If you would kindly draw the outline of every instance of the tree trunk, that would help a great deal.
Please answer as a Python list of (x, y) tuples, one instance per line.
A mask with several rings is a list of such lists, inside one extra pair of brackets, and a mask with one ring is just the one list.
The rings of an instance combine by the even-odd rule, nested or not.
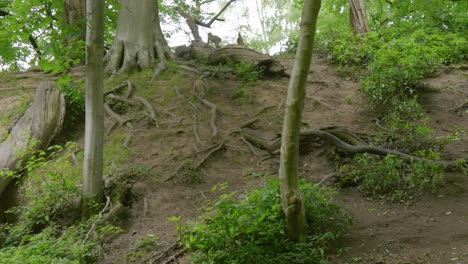
[(367, 13), (366, 11), (365, 0), (349, 0), (350, 8), (350, 25), (352, 32), (361, 34), (362, 35), (368, 32), (369, 31), (368, 24)]
[(0, 143), (0, 196), (13, 178), (4, 174), (7, 171), (15, 171), (21, 166), (21, 162), (25, 162), (34, 151), (47, 148), (52, 140), (59, 132), (63, 124), (65, 113), (65, 101), (63, 96), (58, 90), (54, 89), (51, 82), (43, 82), (38, 86), (33, 104), (19, 120), (13, 128), (8, 138), (4, 141)]
[(86, 45), (86, 97), (85, 102), (86, 106), (85, 127), (84, 159), (83, 170), (83, 213), (87, 215), (89, 202), (99, 202), (103, 197), (103, 139), (104, 135), (103, 82), (103, 63), (104, 9), (104, 0), (87, 0), (87, 22)]
[(282, 135), (280, 165), (279, 176), (281, 185), (281, 194), (282, 206), (287, 219), (287, 229), (288, 237), (293, 241), (300, 241), (305, 237), (306, 231), (306, 223), (305, 210), (298, 184), (298, 170), (299, 142), (301, 118), (305, 93), (305, 86), (312, 57), (312, 52), (317, 19), (321, 4), (321, 0), (305, 0), (302, 14), (299, 41), (296, 57), (288, 88), (284, 121)]
[(108, 55), (108, 63), (106, 67), (106, 72), (111, 73), (115, 73), (129, 71), (136, 68), (139, 69), (148, 68), (152, 66), (155, 60), (154, 43), (154, 34), (155, 30), (153, 21), (155, 10), (155, 0), (142, 0), (138, 1), (130, 0), (120, 0), (121, 6), (118, 20), (117, 29), (113, 45)]
[[(64, 0), (64, 8), (63, 19), (64, 23), (68, 26), (68, 34), (65, 41), (65, 45), (68, 46), (80, 47), (80, 44), (78, 42), (82, 41), (84, 42), (86, 38), (86, 0)], [(70, 59), (80, 59), (80, 63), (83, 64), (84, 63), (84, 59), (82, 50), (74, 50), (70, 55)]]
[(154, 65), (156, 56), (162, 61), (174, 58), (162, 33), (160, 25), (158, 2), (153, 0), (142, 0), (138, 1), (130, 0), (120, 0), (121, 6), (118, 20), (116, 36), (112, 47), (105, 59), (107, 63), (105, 71), (112, 74), (138, 69), (148, 68)]
[(190, 29), (194, 38), (194, 41), (197, 42), (203, 42), (203, 41), (199, 33), (199, 31), (198, 26), (193, 18), (179, 7), (176, 7), (176, 11), (183, 17), (185, 18), (186, 22)]

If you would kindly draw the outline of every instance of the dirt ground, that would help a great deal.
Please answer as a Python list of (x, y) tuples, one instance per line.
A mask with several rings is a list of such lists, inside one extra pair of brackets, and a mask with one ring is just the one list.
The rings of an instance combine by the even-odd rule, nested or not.
[[(135, 262), (148, 263), (176, 242), (176, 224), (167, 218), (173, 216), (182, 216), (183, 221), (192, 219), (201, 213), (199, 209), (207, 199), (216, 198), (221, 192), (210, 192), (213, 185), (226, 182), (229, 191), (242, 191), (263, 184), (262, 174), (276, 175), (279, 167), (278, 157), (258, 163), (264, 153), (258, 149), (253, 152), (236, 133), (226, 136), (244, 122), (253, 118), (259, 118), (250, 128), (264, 138), (273, 139), (281, 129), (284, 100), (288, 83), (288, 78), (268, 78), (260, 82), (252, 91), (252, 103), (240, 104), (233, 102), (232, 97), (235, 91), (241, 84), (233, 75), (221, 80), (209, 80), (210, 91), (205, 98), (217, 105), (219, 113), (217, 123), (219, 135), (213, 138), (211, 134), (209, 109), (191, 96), (191, 81), (184, 82), (180, 87), (180, 95), (167, 99), (164, 95), (170, 93), (174, 87), (167, 87), (167, 80), (155, 82), (157, 87), (148, 99), (158, 112), (159, 127), (139, 127), (131, 144), (136, 153), (127, 165), (151, 167), (151, 176), (135, 184), (133, 191), (135, 195), (131, 216), (125, 227), (125, 233), (121, 234), (104, 246), (104, 257), (99, 263), (130, 263), (129, 254), (134, 248), (136, 241), (150, 234), (156, 235), (159, 239), (157, 245), (144, 256), (136, 258)], [(376, 264), (409, 263), (468, 263), (468, 177), (460, 173), (449, 173), (446, 186), (437, 193), (428, 195), (407, 204), (394, 204), (367, 198), (353, 189), (339, 189), (336, 201), (349, 211), (355, 220), (355, 224), (341, 243), (345, 249), (341, 255), (332, 256), (331, 263), (372, 263)], [(374, 133), (379, 129), (372, 120), (378, 117), (362, 107), (364, 103), (358, 92), (359, 84), (356, 77), (329, 64), (322, 58), (317, 58), (312, 66), (307, 85), (307, 94), (303, 116), (304, 126), (316, 128), (331, 126), (341, 126), (355, 132)], [(445, 71), (436, 77), (424, 81), (433, 88), (420, 96), (420, 100), (429, 118), (429, 124), (435, 131), (436, 138), (459, 131), (461, 139), (447, 146), (443, 158), (452, 159), (468, 156), (468, 138), (465, 131), (468, 127), (468, 113), (464, 110), (454, 113), (451, 109), (463, 103), (468, 96), (468, 71), (464, 67)], [(336, 171), (336, 165), (326, 157), (322, 149), (318, 148), (300, 158), (301, 176), (316, 183)], [(203, 149), (218, 142), (226, 139), (224, 147), (207, 158), (200, 167), (198, 174), (174, 173), (184, 159), (189, 158), (194, 164), (203, 160), (208, 152)], [(181, 263), (190, 263), (189, 256), (177, 260)], [(187, 79), (197, 78), (189, 75)]]

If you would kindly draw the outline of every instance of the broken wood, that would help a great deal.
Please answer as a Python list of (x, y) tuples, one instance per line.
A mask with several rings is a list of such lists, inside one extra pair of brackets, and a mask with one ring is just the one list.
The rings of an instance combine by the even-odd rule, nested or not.
[(35, 98), (33, 103), (12, 129), (11, 133), (6, 140), (0, 143), (0, 196), (13, 178), (6, 174), (7, 171), (16, 171), (21, 167), (21, 163), (26, 161), (34, 151), (46, 149), (54, 137), (59, 133), (64, 121), (65, 113), (65, 100), (63, 94), (55, 89), (52, 82), (41, 82), (37, 88)]

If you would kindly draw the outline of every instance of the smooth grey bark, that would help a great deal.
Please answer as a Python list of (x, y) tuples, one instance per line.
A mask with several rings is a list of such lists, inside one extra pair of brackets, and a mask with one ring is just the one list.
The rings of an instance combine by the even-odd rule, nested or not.
[(87, 10), (86, 14), (87, 20), (86, 47), (86, 95), (85, 102), (86, 106), (85, 127), (84, 159), (83, 170), (83, 208), (85, 215), (89, 202), (99, 202), (103, 197), (103, 144), (104, 132), (103, 69), (103, 59), (104, 51), (103, 47), (104, 25), (104, 0), (87, 0)]
[(305, 210), (301, 194), (299, 189), (298, 178), (299, 142), (301, 118), (305, 94), (305, 86), (310, 65), (312, 58), (313, 45), (317, 19), (321, 4), (321, 0), (305, 0), (301, 18), (299, 41), (295, 60), (289, 84), (285, 109), (285, 114), (282, 133), (281, 151), (279, 175), (280, 182), (282, 207), (287, 219), (287, 233), (290, 240), (295, 241), (300, 241), (305, 237), (306, 231), (306, 221)]
[(14, 171), (21, 169), (22, 163), (26, 161), (34, 151), (47, 148), (54, 137), (59, 133), (64, 121), (65, 113), (65, 100), (62, 94), (54, 88), (52, 82), (42, 82), (38, 86), (33, 104), (19, 120), (12, 129), (10, 134), (6, 140), (0, 143), (0, 196), (13, 178), (6, 175), (7, 171)]
[(130, 0), (120, 0), (121, 8), (119, 12), (116, 36), (112, 47), (105, 59), (107, 63), (105, 71), (112, 74), (130, 71), (133, 69), (139, 69), (148, 68), (154, 65), (156, 57), (163, 61), (172, 58), (172, 54), (163, 35), (160, 27), (159, 10), (157, 1), (151, 0), (142, 0), (138, 1)]

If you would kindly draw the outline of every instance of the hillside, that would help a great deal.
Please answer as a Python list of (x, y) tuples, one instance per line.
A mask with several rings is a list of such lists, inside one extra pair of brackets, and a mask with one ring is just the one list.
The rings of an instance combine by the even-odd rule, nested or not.
[[(267, 152), (245, 142), (240, 133), (233, 132), (247, 122), (254, 133), (266, 139), (274, 139), (282, 128), (283, 109), (288, 81), (286, 77), (264, 77), (247, 90), (241, 100), (233, 99), (244, 85), (238, 77), (228, 72), (208, 79), (209, 91), (205, 98), (217, 106), (218, 113), (216, 123), (219, 134), (213, 137), (210, 123), (211, 111), (192, 95), (192, 85), (199, 75), (179, 68), (172, 68), (151, 85), (147, 85), (152, 73), (147, 71), (126, 76), (118, 76), (106, 82), (106, 90), (112, 89), (128, 79), (136, 87), (135, 94), (147, 99), (156, 112), (156, 123), (144, 116), (145, 109), (122, 105), (115, 112), (134, 119), (132, 132), (125, 126), (109, 130), (113, 123), (110, 117), (106, 117), (106, 174), (111, 176), (119, 171), (145, 171), (133, 182), (132, 194), (129, 198), (129, 219), (123, 223), (125, 232), (109, 240), (103, 247), (103, 259), (98, 263), (127, 263), (153, 260), (176, 242), (176, 224), (167, 218), (180, 215), (184, 221), (194, 218), (201, 213), (199, 209), (207, 200), (215, 199), (221, 192), (242, 191), (265, 184), (265, 174), (275, 178), (279, 165), (279, 156), (263, 160)], [(341, 188), (334, 183), (339, 175), (338, 153), (322, 142), (316, 142), (300, 160), (300, 176), (310, 182), (321, 182), (338, 188), (336, 200), (351, 213), (356, 222), (343, 242), (344, 252), (332, 258), (332, 263), (465, 263), (468, 258), (468, 191), (468, 179), (460, 172), (448, 172), (446, 185), (437, 192), (402, 203), (392, 203), (388, 201), (368, 198), (353, 188)], [(365, 108), (365, 101), (358, 93), (360, 77), (349, 70), (329, 64), (325, 58), (316, 57), (311, 68), (307, 85), (307, 95), (303, 115), (304, 127), (315, 128), (338, 126), (357, 133), (376, 134), (383, 128), (375, 121), (378, 117)], [(435, 130), (435, 137), (443, 137), (457, 132), (459, 139), (445, 146), (444, 159), (454, 159), (467, 156), (468, 142), (466, 131), (468, 121), (465, 109), (455, 112), (450, 110), (462, 103), (468, 94), (468, 70), (464, 67), (451, 67), (432, 78), (423, 80), (428, 91), (420, 95), (419, 99), (428, 117), (428, 125)], [(33, 74), (3, 75), (0, 91), (0, 111), (3, 116), (0, 135), (4, 135), (9, 123), (31, 100), (35, 84), (40, 80), (49, 78), (48, 74)], [(63, 133), (58, 143), (71, 140), (82, 146), (83, 125), (78, 126)], [(154, 234), (158, 239), (140, 252), (137, 241), (143, 241)], [(211, 192), (212, 186), (226, 184), (226, 190)], [(133, 133), (127, 149), (124, 145), (128, 133)], [(190, 263), (188, 255), (178, 263)], [(81, 78), (79, 71), (73, 78)], [(1, 88), (15, 88), (10, 91)]]

